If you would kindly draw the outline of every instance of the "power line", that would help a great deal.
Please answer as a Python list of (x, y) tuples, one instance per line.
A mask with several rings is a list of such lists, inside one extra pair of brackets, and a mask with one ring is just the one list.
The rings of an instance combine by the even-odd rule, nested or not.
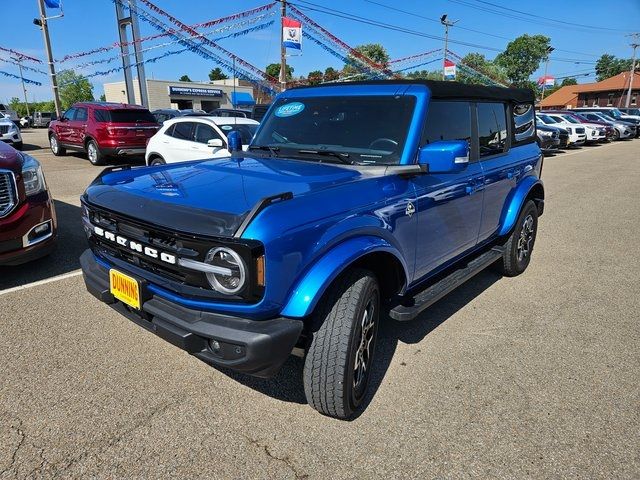
[[(439, 23), (439, 20), (434, 19), (409, 11), (390, 6), (373, 0), (365, 0), (365, 2), (381, 6), (390, 10), (406, 14), (412, 17), (417, 17), (432, 22)], [(513, 41), (513, 38), (486, 32), (458, 25), (456, 28), (462, 30), (468, 31), (492, 37), (509, 41)], [(597, 57), (597, 55), (582, 52), (560, 49), (555, 49), (558, 51), (592, 57)]]

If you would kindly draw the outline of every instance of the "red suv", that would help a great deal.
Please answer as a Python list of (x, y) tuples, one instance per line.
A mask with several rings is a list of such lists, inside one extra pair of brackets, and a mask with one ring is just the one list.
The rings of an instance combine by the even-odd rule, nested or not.
[(56, 239), (56, 216), (53, 201), (47, 187), (39, 162), (31, 156), (17, 151), (7, 144), (0, 142), (0, 265), (16, 265), (30, 261), (48, 254), (53, 250)]
[(59, 120), (51, 122), (49, 126), (49, 139), (52, 152), (57, 156), (64, 155), (67, 150), (85, 151), (91, 163), (95, 165), (103, 165), (107, 157), (112, 157), (144, 155), (147, 140), (153, 136), (159, 128), (155, 118), (146, 108), (134, 105), (100, 102), (83, 102), (75, 104), (63, 114)]

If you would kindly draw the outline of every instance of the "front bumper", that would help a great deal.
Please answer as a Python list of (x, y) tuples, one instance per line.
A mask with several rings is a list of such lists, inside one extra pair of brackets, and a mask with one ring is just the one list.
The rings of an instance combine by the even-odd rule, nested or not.
[[(170, 343), (208, 363), (259, 377), (268, 378), (276, 373), (291, 353), (299, 338), (303, 327), (302, 320), (283, 318), (276, 318), (268, 320), (253, 320), (187, 308), (152, 293), (147, 287), (145, 281), (128, 272), (123, 272), (137, 279), (141, 285), (142, 311), (136, 311), (116, 299), (110, 292), (108, 268), (97, 261), (91, 250), (86, 250), (80, 258), (85, 283), (88, 291), (94, 296), (137, 324), (154, 333)], [(215, 350), (215, 341), (219, 347)]]
[(20, 133), (19, 130), (17, 131), (4, 134), (0, 134), (0, 141), (3, 141), (12, 145), (22, 143), (22, 138)]
[[(39, 258), (47, 255), (53, 251), (57, 236), (57, 225), (55, 209), (49, 193), (45, 191), (31, 198), (26, 202), (18, 206), (7, 217), (0, 219), (0, 266), (16, 266)], [(38, 225), (48, 224), (50, 228), (38, 236), (34, 230)]]

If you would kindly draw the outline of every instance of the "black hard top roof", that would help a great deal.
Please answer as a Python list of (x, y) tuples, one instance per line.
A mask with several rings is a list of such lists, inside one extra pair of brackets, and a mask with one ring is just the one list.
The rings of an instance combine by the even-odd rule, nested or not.
[(376, 80), (371, 81), (337, 82), (305, 87), (295, 87), (298, 88), (323, 88), (335, 86), (378, 85), (390, 84), (407, 85), (425, 85), (431, 92), (432, 97), (442, 99), (446, 98), (457, 99), (461, 98), (483, 100), (496, 100), (511, 101), (521, 103), (534, 103), (534, 94), (532, 90), (520, 88), (509, 88), (490, 86), (486, 86), (448, 81), (418, 80)]

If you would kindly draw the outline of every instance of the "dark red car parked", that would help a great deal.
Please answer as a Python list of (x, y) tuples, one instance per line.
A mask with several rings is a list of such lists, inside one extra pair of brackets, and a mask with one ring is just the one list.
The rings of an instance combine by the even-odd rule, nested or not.
[(0, 265), (18, 265), (41, 257), (50, 253), (56, 244), (57, 224), (53, 201), (47, 187), (39, 162), (29, 155), (18, 151), (0, 141)]
[(51, 122), (49, 126), (49, 139), (52, 152), (57, 156), (66, 154), (66, 150), (73, 150), (86, 152), (91, 163), (95, 165), (103, 165), (108, 157), (137, 156), (144, 156), (147, 140), (156, 133), (159, 127), (155, 118), (146, 108), (135, 105), (101, 102), (83, 102), (75, 104), (63, 114), (59, 120)]

